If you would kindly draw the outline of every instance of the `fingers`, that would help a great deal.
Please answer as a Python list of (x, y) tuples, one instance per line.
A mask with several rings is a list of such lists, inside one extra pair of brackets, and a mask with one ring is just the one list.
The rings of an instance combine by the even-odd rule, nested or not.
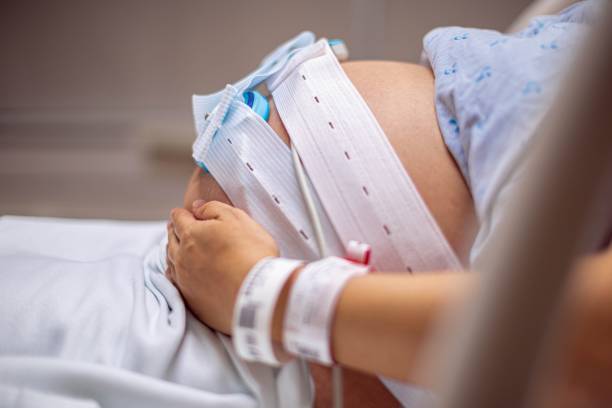
[(167, 230), (168, 240), (166, 248), (166, 254), (168, 266), (167, 274), (173, 274), (175, 279), (181, 268), (181, 256), (185, 256), (185, 247), (193, 246), (194, 239), (201, 243), (200, 244), (204, 245), (210, 237), (215, 237), (216, 229), (218, 221), (214, 220), (206, 221), (196, 220), (189, 211), (182, 209), (174, 209), (171, 213), (171, 220), (167, 225)]
[(176, 235), (175, 235), (173, 226), (169, 222), (168, 227), (168, 235), (167, 254), (168, 262), (174, 265), (178, 255), (180, 244)]
[[(166, 277), (174, 284), (176, 285), (176, 273), (174, 263), (175, 258), (176, 260), (176, 253), (178, 249), (178, 241), (176, 237), (172, 223), (169, 222), (167, 225), (168, 241), (166, 248), (166, 252), (167, 268), (165, 272)], [(174, 258), (171, 254), (171, 246), (172, 248), (172, 254), (174, 254)]]
[(186, 269), (192, 267), (194, 253), (202, 257), (202, 251), (193, 250), (196, 248), (206, 248), (210, 239), (217, 236), (220, 220), (223, 216), (227, 217), (233, 211), (233, 207), (218, 202), (212, 201), (202, 205), (194, 206), (198, 213), (198, 219), (190, 211), (180, 208), (176, 208), (171, 211), (170, 220), (167, 226), (168, 241), (167, 246), (167, 268), (165, 272), (168, 279), (177, 286), (180, 277)]
[(180, 240), (181, 238), (190, 227), (190, 226), (196, 222), (196, 220), (192, 214), (192, 213), (187, 210), (180, 208), (176, 208), (172, 210), (170, 215), (171, 221), (174, 227), (173, 230), (176, 237)]
[(195, 200), (192, 206), (192, 210), (194, 215), (196, 219), (205, 220), (220, 219), (233, 213), (235, 209), (231, 206), (221, 202), (217, 201), (213, 201), (205, 202), (202, 200)]

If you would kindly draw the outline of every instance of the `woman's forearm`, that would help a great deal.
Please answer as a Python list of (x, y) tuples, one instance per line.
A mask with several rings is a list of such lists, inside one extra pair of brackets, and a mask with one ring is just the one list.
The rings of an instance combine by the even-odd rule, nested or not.
[[(440, 314), (448, 305), (465, 297), (474, 281), (471, 274), (460, 272), (435, 272), (417, 275), (410, 275), (398, 273), (374, 273), (350, 280), (340, 296), (334, 318), (332, 333), (332, 349), (335, 360), (343, 365), (371, 373), (381, 374), (403, 380), (420, 381), (413, 374), (414, 364), (432, 327)], [(282, 320), (290, 287), (295, 279), (296, 273), (284, 290), (279, 300), (274, 319), (273, 336), (276, 341), (280, 342), (282, 338)]]
[(338, 303), (333, 327), (332, 348), (336, 360), (342, 364), (356, 369), (418, 383), (419, 379), (414, 376), (414, 366), (438, 317), (452, 302), (459, 301), (466, 296), (474, 280), (471, 274), (460, 272), (434, 272), (417, 275), (409, 275), (397, 273), (371, 274), (351, 280), (343, 292)]
[[(449, 307), (467, 298), (479, 282), (476, 273), (456, 272), (430, 272), (416, 275), (408, 275), (404, 273), (373, 273), (350, 280), (342, 292), (335, 311), (331, 343), (334, 357), (340, 364), (373, 374), (380, 374), (416, 383), (423, 383), (415, 374), (415, 365), (439, 316)], [(603, 350), (597, 355), (605, 355), (608, 360), (601, 358), (600, 365), (607, 368), (612, 360), (612, 353), (608, 352), (612, 333), (612, 249), (602, 254), (590, 256), (579, 262), (566, 295), (562, 315), (563, 336), (557, 340), (563, 345), (564, 360), (569, 365), (568, 372), (579, 372), (591, 370), (596, 366), (588, 351)], [(273, 337), (279, 343), (282, 338), (282, 322), (290, 288), (299, 271), (289, 281), (279, 299), (274, 318)]]

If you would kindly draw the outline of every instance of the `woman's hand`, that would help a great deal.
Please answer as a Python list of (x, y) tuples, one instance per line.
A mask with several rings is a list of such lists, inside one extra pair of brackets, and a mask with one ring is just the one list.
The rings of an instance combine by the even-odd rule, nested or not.
[(192, 213), (184, 209), (174, 209), (171, 213), (171, 221), (168, 226), (168, 277), (179, 289), (192, 312), (204, 323), (217, 330), (229, 334), (231, 330), (233, 310), (237, 293), (244, 278), (251, 268), (261, 259), (268, 256), (278, 256), (278, 248), (272, 237), (259, 225), (243, 211), (217, 201), (206, 202), (195, 201)]

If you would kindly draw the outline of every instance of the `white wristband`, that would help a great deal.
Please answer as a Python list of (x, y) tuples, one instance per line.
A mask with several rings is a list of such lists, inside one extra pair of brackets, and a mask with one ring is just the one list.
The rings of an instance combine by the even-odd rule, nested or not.
[(330, 332), (336, 303), (343, 287), (352, 276), (368, 273), (369, 266), (352, 263), (339, 257), (329, 257), (319, 261), (308, 264), (303, 268), (290, 291), (288, 304), (284, 319), (283, 338), (283, 345), (287, 351), (298, 356), (329, 365), (333, 364), (330, 343)]
[(271, 333), (273, 316), (278, 297), (288, 278), (302, 263), (301, 261), (268, 257), (260, 261), (252, 268), (243, 282), (239, 291), (234, 309), (233, 322), (233, 342), (239, 356), (245, 360), (262, 362), (271, 365), (280, 365), (279, 360), (275, 357)]

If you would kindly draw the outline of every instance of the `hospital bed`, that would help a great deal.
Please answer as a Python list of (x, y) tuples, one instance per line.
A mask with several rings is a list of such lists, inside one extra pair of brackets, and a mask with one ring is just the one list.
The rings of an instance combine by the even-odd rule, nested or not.
[[(3, 332), (0, 344), (0, 407), (161, 407), (203, 407), (296, 406), (302, 396), (300, 389), (309, 390), (310, 384), (289, 383), (288, 379), (301, 378), (290, 371), (296, 367), (291, 365), (278, 370), (238, 361), (228, 338), (205, 327), (186, 310), (178, 292), (163, 276), (161, 243), (166, 233), (166, 222), (135, 222), (4, 216), (0, 218), (0, 257), (2, 261), (0, 297), (4, 306), (1, 317), (4, 327), (15, 327), (10, 333)], [(2, 348), (30, 350), (27, 356), (3, 355)], [(31, 283), (25, 286), (19, 280), (24, 275)], [(48, 320), (42, 310), (49, 310), (54, 318)], [(38, 355), (31, 355), (31, 350), (37, 350)]]
[[(550, 143), (549, 150), (556, 154), (540, 153), (542, 169), (538, 185), (549, 185), (550, 189), (537, 189), (532, 185), (526, 186), (512, 212), (516, 214), (533, 214), (529, 217), (517, 216), (518, 220), (509, 230), (503, 244), (490, 247), (479, 268), (491, 277), (473, 307), (477, 310), (465, 325), (471, 328), (453, 350), (452, 355), (441, 364), (446, 375), (440, 380), (444, 406), (469, 407), (501, 406), (497, 403), (501, 398), (511, 406), (523, 406), (527, 393), (527, 373), (534, 368), (529, 364), (538, 352), (546, 321), (554, 309), (562, 283), (567, 276), (571, 256), (580, 243), (578, 238), (586, 225), (596, 224), (597, 220), (587, 220), (588, 205), (598, 187), (596, 175), (603, 173), (611, 148), (608, 122), (594, 127), (603, 116), (595, 109), (584, 109), (576, 115), (560, 115), (567, 118), (563, 127), (552, 125), (543, 129), (546, 134), (560, 133), (567, 143)], [(18, 217), (4, 217), (1, 222), (0, 248), (55, 257), (59, 256), (82, 257), (73, 261), (104, 257), (120, 248), (126, 255), (145, 256), (147, 250), (156, 244), (165, 232), (164, 223), (124, 223), (104, 221), (83, 221)], [(507, 328), (520, 333), (518, 315), (524, 320), (525, 310), (534, 308), (543, 312), (528, 314), (532, 320), (520, 324), (543, 328), (540, 333), (524, 336), (521, 358), (503, 359), (515, 365), (500, 367), (490, 363), (492, 354), (498, 357), (509, 352), (507, 345), (512, 333)], [(171, 397), (179, 394), (198, 407), (198, 398), (184, 397), (183, 390), (160, 382), (145, 391), (129, 395), (130, 406), (161, 406), (172, 401)], [(592, 86), (575, 91), (586, 101), (606, 101), (610, 100), (610, 87), (602, 87), (592, 80)], [(591, 49), (593, 71), (604, 73), (612, 69), (612, 59), (607, 48), (600, 45), (598, 54)], [(573, 204), (563, 216), (575, 220), (573, 224), (556, 233), (558, 213), (554, 203), (563, 201)], [(538, 14), (546, 10), (553, 12), (563, 6), (564, 1), (542, 1), (530, 10)], [(139, 376), (117, 371), (110, 374), (116, 375), (117, 387), (123, 381), (146, 385)], [(68, 406), (98, 406), (94, 400), (67, 401), (58, 396), (56, 402)], [(89, 390), (98, 401), (114, 406), (113, 396), (99, 390)], [(530, 280), (538, 276), (542, 287), (550, 289), (535, 296), (529, 292)], [(565, 178), (575, 178), (582, 181), (571, 190), (554, 181)], [(47, 387), (71, 390), (79, 385), (78, 381), (74, 384), (37, 385), (43, 390)], [(45, 367), (34, 363), (21, 373), (24, 381), (36, 370)], [(234, 404), (246, 406), (254, 402), (239, 395), (228, 406)], [(35, 390), (27, 396), (34, 405), (42, 400)], [(533, 272), (537, 270), (563, 271), (556, 274), (540, 275)], [(560, 112), (575, 112), (575, 106), (559, 106)], [(557, 250), (561, 247), (567, 249), (565, 258), (559, 259)], [(96, 248), (80, 245), (93, 239), (97, 242)], [(506, 288), (502, 297), (497, 289), (501, 284)], [(579, 137), (584, 133), (592, 135), (587, 141)], [(527, 300), (536, 298), (540, 301), (536, 306)], [(610, 31), (599, 35), (610, 40)], [(592, 44), (594, 48), (603, 43), (600, 39)], [(6, 387), (5, 391), (9, 396), (15, 391)], [(544, 263), (557, 258), (556, 265)], [(28, 379), (36, 384), (36, 374)], [(488, 383), (487, 392), (479, 385)], [(593, 74), (589, 78), (604, 78)], [(257, 370), (249, 374), (256, 377)], [(481, 347), (486, 342), (490, 347)], [(490, 381), (497, 378), (504, 381)]]

